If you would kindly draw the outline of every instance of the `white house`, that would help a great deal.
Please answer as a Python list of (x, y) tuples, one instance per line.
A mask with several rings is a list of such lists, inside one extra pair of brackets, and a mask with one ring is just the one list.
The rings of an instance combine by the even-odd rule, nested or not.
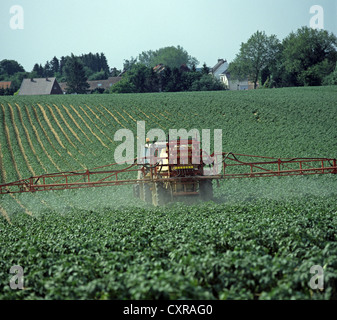
[(245, 80), (232, 79), (230, 74), (228, 71), (229, 64), (228, 64), (227, 60), (222, 59), (218, 59), (218, 61), (216, 65), (210, 70), (210, 73), (217, 79), (226, 85), (226, 87), (230, 90), (247, 90), (254, 89), (254, 85), (249, 81), (248, 82), (248, 78), (244, 79)]

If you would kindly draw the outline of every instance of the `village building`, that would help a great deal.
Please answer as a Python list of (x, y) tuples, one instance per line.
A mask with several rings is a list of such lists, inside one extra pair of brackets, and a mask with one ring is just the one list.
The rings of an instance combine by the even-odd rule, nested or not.
[(229, 65), (227, 61), (227, 60), (222, 59), (218, 59), (218, 61), (216, 65), (210, 70), (210, 74), (211, 74), (217, 79), (221, 82), (230, 90), (250, 90), (254, 89), (254, 84), (250, 81), (249, 81), (247, 77), (241, 80), (233, 78), (232, 78), (230, 73), (228, 70)]
[[(97, 80), (87, 81), (88, 85), (89, 83), (88, 93), (96, 92), (99, 93), (103, 93), (106, 89), (110, 89), (111, 87), (122, 79), (121, 77), (109, 77), (108, 79), (104, 80)], [(66, 82), (61, 82), (60, 85), (62, 92), (65, 93), (67, 92), (67, 86)]]
[(57, 81), (56, 78), (52, 77), (54, 78), (38, 78), (24, 79), (19, 90), (19, 94), (20, 96), (27, 95), (48, 95), (63, 94), (63, 93), (60, 86)]
[(13, 81), (0, 81), (0, 89), (4, 90), (9, 89), (11, 88), (12, 82)]

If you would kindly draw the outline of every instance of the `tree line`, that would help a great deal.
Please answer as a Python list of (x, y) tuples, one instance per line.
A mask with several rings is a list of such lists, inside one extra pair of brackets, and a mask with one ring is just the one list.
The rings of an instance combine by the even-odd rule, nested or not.
[[(90, 53), (88, 54), (83, 54), (77, 58), (83, 65), (86, 77), (90, 80), (98, 80), (107, 79), (109, 76), (111, 71), (110, 71), (108, 63), (104, 53), (98, 53), (94, 54)], [(67, 63), (71, 60), (72, 56), (63, 56), (59, 59), (55, 56), (51, 61), (47, 61), (44, 66), (36, 63), (33, 68), (32, 73), (34, 73), (39, 77), (55, 77), (60, 82), (66, 82), (66, 73), (65, 71)]]
[(244, 78), (246, 77), (255, 84), (255, 88), (259, 82), (265, 88), (300, 86), (337, 85), (337, 53), (336, 49), (337, 43), (337, 39), (335, 35), (325, 30), (314, 29), (307, 27), (302, 27), (295, 32), (291, 32), (282, 42), (275, 35), (267, 36), (265, 32), (258, 31), (251, 36), (247, 42), (241, 44), (240, 51), (229, 66), (229, 71), (233, 77)]
[[(64, 56), (60, 58), (54, 57), (43, 65), (36, 63), (31, 72), (26, 72), (20, 64), (13, 60), (0, 60), (0, 81), (12, 81), (12, 88), (6, 90), (0, 89), (0, 94), (12, 94), (18, 90), (24, 78), (56, 77), (57, 81), (67, 83), (68, 93), (87, 93), (87, 80), (103, 80), (113, 76), (123, 76), (121, 80), (105, 93), (126, 93), (196, 91), (217, 90), (226, 89), (223, 84), (211, 75), (205, 63), (202, 68), (195, 68), (200, 63), (196, 58), (191, 56), (180, 46), (170, 46), (154, 50), (144, 51), (136, 57), (124, 60), (123, 69), (110, 68), (105, 55), (101, 53)], [(335, 35), (325, 30), (314, 29), (307, 27), (302, 27), (295, 32), (291, 32), (282, 42), (274, 35), (269, 36), (263, 31), (257, 31), (245, 42), (241, 44), (240, 49), (234, 60), (229, 64), (228, 73), (231, 79), (247, 79), (254, 83), (255, 88), (268, 88), (298, 86), (337, 85), (337, 39)]]
[(120, 74), (122, 70), (117, 70), (117, 68), (110, 68), (104, 53), (91, 53), (92, 52), (75, 57), (72, 53), (70, 56), (63, 56), (59, 58), (55, 56), (49, 61), (47, 61), (44, 65), (35, 63), (31, 72), (27, 72), (17, 61), (5, 59), (0, 62), (0, 81), (12, 81), (12, 85), (10, 89), (0, 89), (0, 95), (12, 95), (19, 89), (24, 78), (56, 77), (58, 82), (67, 82), (69, 78), (71, 78), (72, 67), (75, 58), (81, 66), (81, 71), (83, 68), (83, 74), (80, 76), (86, 80), (84, 81), (93, 80), (101, 80), (106, 79), (111, 76), (116, 76)]
[[(225, 90), (224, 85), (209, 74), (209, 70), (204, 63), (204, 69), (198, 72), (195, 65), (199, 63), (196, 58), (192, 57), (180, 46), (175, 47), (171, 46), (154, 51), (144, 51), (136, 58), (131, 57), (129, 60), (124, 60), (122, 79), (108, 90), (105, 93), (137, 93), (160, 92), (197, 91), (220, 90)], [(72, 55), (71, 59), (66, 66), (65, 71), (67, 75), (67, 93), (86, 93), (88, 89), (88, 85), (86, 81), (85, 67), (83, 62)]]
[(222, 90), (226, 89), (223, 84), (209, 73), (210, 70), (204, 62), (203, 68), (197, 71), (196, 66), (199, 62), (196, 58), (189, 55), (181, 46), (176, 47), (169, 47), (161, 48), (155, 51), (144, 51), (136, 58), (132, 58), (129, 60), (125, 60), (124, 67), (124, 75), (121, 81), (116, 84), (110, 89), (109, 93), (134, 93), (157, 92), (203, 91), (209, 91)]

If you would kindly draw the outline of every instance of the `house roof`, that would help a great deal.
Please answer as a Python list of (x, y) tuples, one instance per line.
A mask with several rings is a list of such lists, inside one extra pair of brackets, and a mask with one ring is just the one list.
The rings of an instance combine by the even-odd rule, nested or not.
[(19, 95), (43, 95), (58, 94), (62, 94), (61, 88), (60, 87), (56, 80), (56, 78), (36, 78), (32, 79), (25, 79), (23, 80), (19, 91)]
[(219, 79), (221, 75), (223, 75), (227, 74), (229, 65), (227, 61), (227, 60), (222, 59), (218, 59), (218, 61), (216, 65), (211, 69), (210, 73), (214, 75), (213, 76)]
[(165, 66), (163, 64), (160, 64), (156, 65), (154, 68), (153, 66), (153, 71), (157, 73), (160, 73), (165, 70)]
[(90, 85), (89, 90), (93, 90), (97, 88), (108, 89), (113, 85), (118, 82), (123, 78), (119, 77), (110, 77), (106, 80), (102, 80), (88, 81), (89, 85)]
[(6, 89), (11, 87), (12, 81), (1, 81), (0, 84), (0, 89)]
[[(108, 89), (113, 85), (118, 82), (123, 78), (119, 77), (109, 77), (108, 79), (104, 80), (99, 80), (87, 81), (90, 87), (89, 86), (88, 91), (90, 91), (101, 88), (102, 89)], [(66, 92), (67, 86), (66, 82), (63, 82), (59, 84), (63, 92)]]

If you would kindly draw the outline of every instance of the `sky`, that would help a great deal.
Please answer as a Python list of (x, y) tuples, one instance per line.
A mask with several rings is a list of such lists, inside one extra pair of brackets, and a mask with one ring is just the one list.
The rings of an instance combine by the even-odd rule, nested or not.
[[(323, 28), (337, 35), (337, 0), (188, 0), (52, 0), (0, 0), (0, 61), (4, 59), (16, 60), (28, 71), (32, 70), (35, 63), (44, 64), (55, 56), (58, 58), (72, 54), (79, 55), (89, 53), (104, 53), (111, 68), (122, 69), (124, 61), (137, 56), (144, 51), (153, 50), (169, 46), (180, 46), (199, 61), (199, 67), (204, 63), (211, 68), (221, 58), (231, 62), (239, 51), (241, 43), (246, 41), (258, 30), (270, 35), (274, 34), (282, 41), (289, 33), (303, 26), (311, 26), (313, 18), (319, 13), (310, 13), (310, 7), (317, 5), (324, 10), (316, 22), (323, 21)], [(17, 6), (21, 7), (20, 12), (16, 10)]]

